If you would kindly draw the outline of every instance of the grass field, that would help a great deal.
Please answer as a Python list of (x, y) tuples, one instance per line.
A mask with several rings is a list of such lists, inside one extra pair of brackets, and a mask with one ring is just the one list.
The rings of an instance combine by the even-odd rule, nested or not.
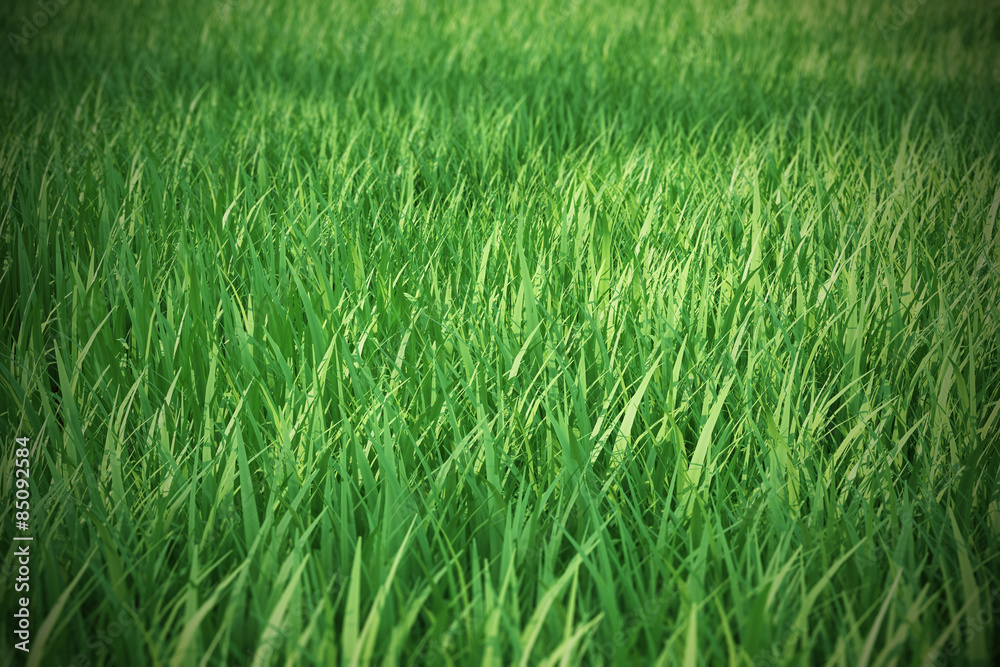
[[(998, 2), (740, 2), (392, 0), (378, 3), (36, 0), (6, 3), (0, 74), (0, 416), (3, 559), (0, 649), (4, 665), (866, 665), (989, 665), (1000, 659), (1000, 13)], [(30, 592), (14, 592), (19, 569), (17, 536), (30, 536)], [(21, 596), (30, 598), (30, 653), (16, 649)], [(18, 510), (16, 466), (29, 465), (30, 500)]]

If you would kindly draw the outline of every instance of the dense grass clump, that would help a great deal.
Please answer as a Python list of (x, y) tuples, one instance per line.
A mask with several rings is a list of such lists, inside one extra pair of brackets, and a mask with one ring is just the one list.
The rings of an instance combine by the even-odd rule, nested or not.
[[(0, 417), (4, 561), (0, 646), (5, 664), (341, 664), (846, 665), (987, 664), (1000, 658), (1000, 227), (1000, 7), (996, 3), (571, 1), (201, 2), (76, 2), (55, 3), (43, 26), (26, 30), (41, 5), (17, 1), (1, 20), (8, 50), (0, 77)], [(31, 440), (32, 652), (14, 650), (13, 438)]]

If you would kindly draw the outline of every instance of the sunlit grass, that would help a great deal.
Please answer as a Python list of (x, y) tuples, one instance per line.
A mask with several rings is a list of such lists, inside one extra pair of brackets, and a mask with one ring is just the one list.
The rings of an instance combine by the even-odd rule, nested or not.
[[(396, 2), (327, 8), (317, 2), (66, 3), (3, 69), (0, 237), (0, 437), (32, 437), (32, 654), (43, 664), (293, 664), (911, 664), (986, 664), (1000, 655), (995, 614), (1000, 610), (1000, 290), (998, 104), (1000, 15), (995, 4), (922, 4), (886, 29), (895, 4), (751, 4)], [(3, 456), (4, 535), (13, 533), (12, 456)], [(1, 21), (15, 33), (36, 6), (20, 2)], [(13, 570), (3, 571), (3, 618), (13, 614)], [(0, 642), (6, 663), (22, 664), (6, 629)]]

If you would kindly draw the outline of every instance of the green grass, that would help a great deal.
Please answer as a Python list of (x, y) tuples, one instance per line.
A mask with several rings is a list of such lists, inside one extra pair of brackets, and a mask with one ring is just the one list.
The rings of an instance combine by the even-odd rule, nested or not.
[[(3, 439), (3, 562), (0, 648), (5, 664), (335, 664), (986, 665), (1000, 658), (1000, 242), (1000, 6), (996, 3), (819, 3), (497, 2), (273, 3), (250, 1), (67, 2), (14, 54), (8, 37), (0, 81), (0, 435)], [(14, 651), (14, 436), (31, 437), (31, 654)], [(17, 1), (1, 20), (3, 35), (18, 34), (39, 4)]]

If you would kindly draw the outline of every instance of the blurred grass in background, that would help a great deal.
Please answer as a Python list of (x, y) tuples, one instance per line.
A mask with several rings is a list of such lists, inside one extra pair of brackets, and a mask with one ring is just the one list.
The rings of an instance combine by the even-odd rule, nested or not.
[[(1000, 6), (995, 2), (818, 3), (500, 2), (96, 2), (8, 2), (0, 98), (0, 319), (0, 435), (32, 437), (32, 654), (16, 653), (8, 630), (0, 641), (5, 664), (403, 664), (988, 664), (1000, 657), (996, 617), (1000, 609), (1000, 323), (999, 172)], [(4, 535), (13, 530), (12, 456), (3, 450)], [(2, 617), (14, 613), (12, 541), (6, 540)]]

